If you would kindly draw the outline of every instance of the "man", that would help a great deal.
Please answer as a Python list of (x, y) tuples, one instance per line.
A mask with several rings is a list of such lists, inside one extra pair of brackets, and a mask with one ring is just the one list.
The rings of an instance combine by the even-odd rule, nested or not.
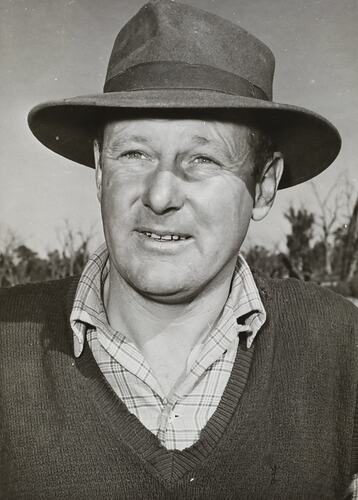
[(288, 187), (316, 176), (334, 160), (340, 148), (339, 134), (329, 122), (308, 110), (272, 102), (273, 56), (268, 48), (243, 29), (214, 15), (177, 3), (164, 0), (147, 3), (123, 28), (114, 43), (103, 94), (44, 104), (30, 112), (29, 126), (40, 141), (61, 155), (96, 169), (96, 179), (106, 243), (92, 256), (81, 277), (4, 290), (0, 304), (2, 326), (1, 339), (1, 489), (4, 498), (125, 498), (130, 499), (291, 498), (347, 498), (351, 493), (356, 465), (357, 315), (356, 308), (329, 291), (294, 280), (267, 280), (253, 275), (239, 252), (251, 219), (260, 220), (268, 213), (278, 188)]

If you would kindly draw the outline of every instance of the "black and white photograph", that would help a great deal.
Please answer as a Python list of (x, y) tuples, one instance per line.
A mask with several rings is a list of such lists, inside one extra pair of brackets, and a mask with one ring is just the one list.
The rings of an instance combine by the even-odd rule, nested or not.
[(2, 0), (0, 6), (1, 130), (0, 235), (0, 499), (33, 500), (257, 500), (358, 500), (358, 0), (71, 0)]

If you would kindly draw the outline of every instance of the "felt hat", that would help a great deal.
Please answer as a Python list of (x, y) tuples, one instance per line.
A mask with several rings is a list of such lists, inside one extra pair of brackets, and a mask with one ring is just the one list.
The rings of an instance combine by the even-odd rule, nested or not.
[(143, 6), (134, 17), (130, 19), (117, 35), (110, 58), (103, 93), (94, 95), (82, 96), (44, 103), (33, 108), (29, 113), (28, 122), (33, 134), (48, 148), (69, 159), (94, 168), (93, 144), (99, 125), (113, 116), (121, 117), (130, 111), (147, 113), (168, 110), (185, 110), (190, 113), (206, 111), (228, 110), (238, 118), (248, 114), (272, 136), (276, 150), (283, 152), (286, 167), (279, 187), (283, 188), (295, 185), (316, 176), (331, 164), (339, 152), (341, 141), (337, 129), (323, 117), (309, 110), (292, 105), (272, 102), (272, 87), (275, 61), (272, 52), (265, 44), (236, 24), (208, 12), (170, 0), (153, 0)]

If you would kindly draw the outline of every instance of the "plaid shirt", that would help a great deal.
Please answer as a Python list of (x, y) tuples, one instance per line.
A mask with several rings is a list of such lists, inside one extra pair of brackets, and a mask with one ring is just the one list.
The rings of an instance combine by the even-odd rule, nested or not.
[[(266, 314), (250, 270), (243, 257), (239, 255), (230, 294), (216, 327), (192, 350), (187, 363), (186, 375), (180, 384), (176, 386), (170, 395), (165, 395), (144, 357), (134, 344), (128, 340), (122, 332), (115, 331), (108, 322), (102, 299), (102, 289), (109, 271), (107, 246), (102, 245), (92, 256), (83, 272), (78, 286), (70, 320), (74, 335), (74, 349), (76, 358), (82, 354), (86, 334), (89, 346), (100, 369), (114, 391), (132, 413), (153, 433), (167, 449), (183, 449), (192, 445), (199, 437), (201, 431), (217, 407), (229, 378), (236, 355), (240, 332), (246, 332), (248, 348), (252, 343), (256, 334), (266, 319)], [(237, 323), (237, 318), (245, 318), (242, 325)]]

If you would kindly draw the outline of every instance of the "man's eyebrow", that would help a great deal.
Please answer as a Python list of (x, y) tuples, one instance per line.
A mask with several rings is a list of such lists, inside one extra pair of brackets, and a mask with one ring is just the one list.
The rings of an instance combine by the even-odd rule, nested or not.
[[(128, 142), (132, 142), (144, 144), (147, 144), (151, 141), (145, 136), (134, 134), (128, 134), (126, 133), (116, 135), (108, 145), (111, 148), (120, 146), (124, 143)], [(215, 146), (215, 141), (211, 140), (206, 137), (200, 135), (196, 135), (192, 137), (192, 141), (195, 145), (204, 146), (210, 144), (214, 144)]]
[(234, 153), (227, 145), (223, 145), (214, 139), (209, 139), (205, 136), (195, 135), (192, 139), (194, 143), (200, 146), (210, 145), (213, 147), (213, 151), (226, 160), (231, 162), (236, 159), (235, 151)]
[(110, 142), (109, 146), (112, 147), (118, 146), (126, 142), (135, 142), (145, 144), (146, 144), (150, 141), (144, 136), (128, 134), (119, 134)]

